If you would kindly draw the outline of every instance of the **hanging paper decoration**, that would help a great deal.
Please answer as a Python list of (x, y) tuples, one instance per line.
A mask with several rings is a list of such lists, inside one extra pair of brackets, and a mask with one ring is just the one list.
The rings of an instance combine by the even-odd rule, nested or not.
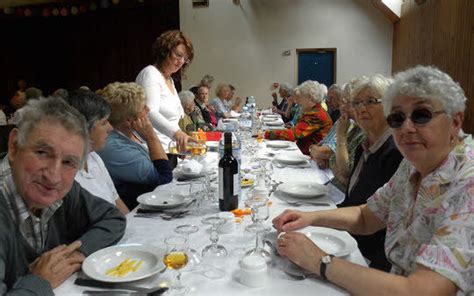
[(18, 8), (17, 10), (16, 8), (16, 13), (14, 13), (18, 16), (24, 16), (24, 9), (22, 8)]
[(30, 8), (26, 8), (24, 11), (24, 15), (27, 17), (31, 17), (32, 15), (32, 10)]
[(49, 17), (51, 14), (50, 10), (48, 9), (50, 8), (44, 8), (42, 11), (42, 16), (45, 17)]
[(43, 17), (60, 16), (66, 17), (67, 16), (75, 16), (84, 13), (97, 11), (99, 9), (105, 9), (109, 8), (113, 5), (121, 5), (126, 2), (124, 6), (128, 7), (130, 3), (141, 5), (145, 4), (145, 0), (123, 0), (125, 1), (117, 0), (70, 0), (68, 1), (61, 1), (61, 4), (57, 4), (47, 3), (40, 5), (20, 6), (12, 8), (13, 7), (8, 7), (0, 8), (0, 14), (10, 15), (14, 15), (18, 17), (34, 17), (39, 16)]
[(63, 7), (64, 8), (61, 8), (60, 13), (61, 17), (62, 15), (63, 17), (68, 15), (69, 13), (67, 8)]
[(106, 8), (110, 5), (108, 0), (101, 0), (100, 4), (101, 8)]
[(91, 11), (95, 11), (97, 8), (97, 4), (94, 2), (92, 2), (89, 7), (89, 8)]
[(15, 13), (15, 9), (10, 7), (5, 7), (4, 9), (4, 13), (8, 15), (11, 15)]

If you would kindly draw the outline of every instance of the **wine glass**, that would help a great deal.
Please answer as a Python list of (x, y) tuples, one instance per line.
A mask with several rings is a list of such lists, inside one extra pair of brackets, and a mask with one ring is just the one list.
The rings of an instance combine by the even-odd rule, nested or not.
[(211, 225), (211, 233), (210, 238), (211, 244), (206, 246), (202, 251), (202, 257), (227, 257), (227, 249), (223, 246), (218, 244), (219, 236), (217, 231), (217, 227), (225, 223), (225, 219), (221, 218), (217, 216), (213, 216), (205, 218), (200, 221), (204, 224)]
[(191, 224), (181, 224), (183, 225), (178, 225), (174, 230), (175, 232), (184, 236), (188, 242), (188, 247), (187, 252), (189, 259), (188, 265), (189, 264), (191, 265), (191, 269), (196, 265), (200, 263), (200, 256), (198, 252), (194, 249), (190, 247), (189, 240), (189, 236), (194, 233), (196, 233), (199, 229), (199, 227), (195, 225)]
[(266, 188), (258, 187), (254, 187), (248, 194), (248, 196), (244, 204), (251, 209), (251, 218), (253, 223), (245, 227), (246, 232), (254, 233), (265, 228), (262, 222), (269, 218), (268, 198), (269, 190)]
[(269, 159), (260, 159), (260, 167), (262, 168), (265, 182), (265, 186), (266, 188), (270, 188), (271, 187), (273, 171), (273, 165), (271, 160)]
[(269, 217), (268, 198), (257, 194), (252, 196), (246, 200), (246, 206), (251, 207), (251, 214), (252, 220), (254, 224), (247, 226), (246, 231), (255, 232), (256, 234), (255, 243), (255, 247), (247, 252), (246, 255), (257, 255), (263, 257), (267, 262), (270, 261), (271, 256), (270, 253), (263, 248), (263, 237), (266, 231), (263, 221), (267, 220)]
[(187, 246), (187, 239), (182, 236), (170, 236), (165, 239), (166, 248), (166, 252), (163, 261), (169, 270), (176, 270), (176, 283), (171, 286), (170, 293), (173, 295), (181, 295), (185, 294), (189, 289), (181, 284), (181, 274), (180, 269), (184, 267), (188, 263)]
[(195, 178), (197, 179), (193, 179), (190, 181), (189, 192), (189, 198), (191, 199), (195, 199), (196, 201), (196, 205), (193, 211), (196, 215), (200, 215), (202, 214), (201, 209), (202, 211), (201, 207), (203, 200), (207, 199), (208, 192), (207, 191), (206, 183), (205, 179), (199, 178)]

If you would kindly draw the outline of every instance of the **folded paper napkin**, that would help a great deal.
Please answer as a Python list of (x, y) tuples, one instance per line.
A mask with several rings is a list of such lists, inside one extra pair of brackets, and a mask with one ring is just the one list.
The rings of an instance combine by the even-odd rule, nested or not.
[(189, 160), (184, 160), (181, 167), (182, 171), (187, 174), (197, 174), (201, 173), (204, 167), (203, 164), (199, 163), (197, 160), (191, 159)]
[(237, 118), (241, 116), (241, 114), (232, 110), (230, 112), (230, 117)]

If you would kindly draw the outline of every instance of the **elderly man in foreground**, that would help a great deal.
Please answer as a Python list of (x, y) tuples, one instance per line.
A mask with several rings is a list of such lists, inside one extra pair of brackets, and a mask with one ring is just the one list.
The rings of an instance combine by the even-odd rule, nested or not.
[(88, 152), (89, 138), (84, 119), (76, 110), (59, 98), (32, 100), (25, 106), (18, 126), (10, 133), (8, 154), (0, 163), (0, 294), (33, 295), (54, 295), (53, 290), (80, 268), (85, 256), (117, 242), (123, 235), (126, 223), (124, 216), (111, 204), (90, 194), (74, 182), (74, 177)]

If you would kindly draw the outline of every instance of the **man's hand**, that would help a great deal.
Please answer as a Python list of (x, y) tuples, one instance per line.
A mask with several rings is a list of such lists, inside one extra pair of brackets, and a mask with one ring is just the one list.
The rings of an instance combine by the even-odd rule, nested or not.
[(29, 269), (30, 273), (35, 275), (48, 281), (53, 289), (60, 285), (75, 272), (81, 268), (81, 265), (85, 258), (83, 254), (78, 251), (78, 249), (81, 245), (81, 241), (76, 241), (68, 245), (60, 245), (51, 250), (44, 253), (32, 263), (30, 264)]

